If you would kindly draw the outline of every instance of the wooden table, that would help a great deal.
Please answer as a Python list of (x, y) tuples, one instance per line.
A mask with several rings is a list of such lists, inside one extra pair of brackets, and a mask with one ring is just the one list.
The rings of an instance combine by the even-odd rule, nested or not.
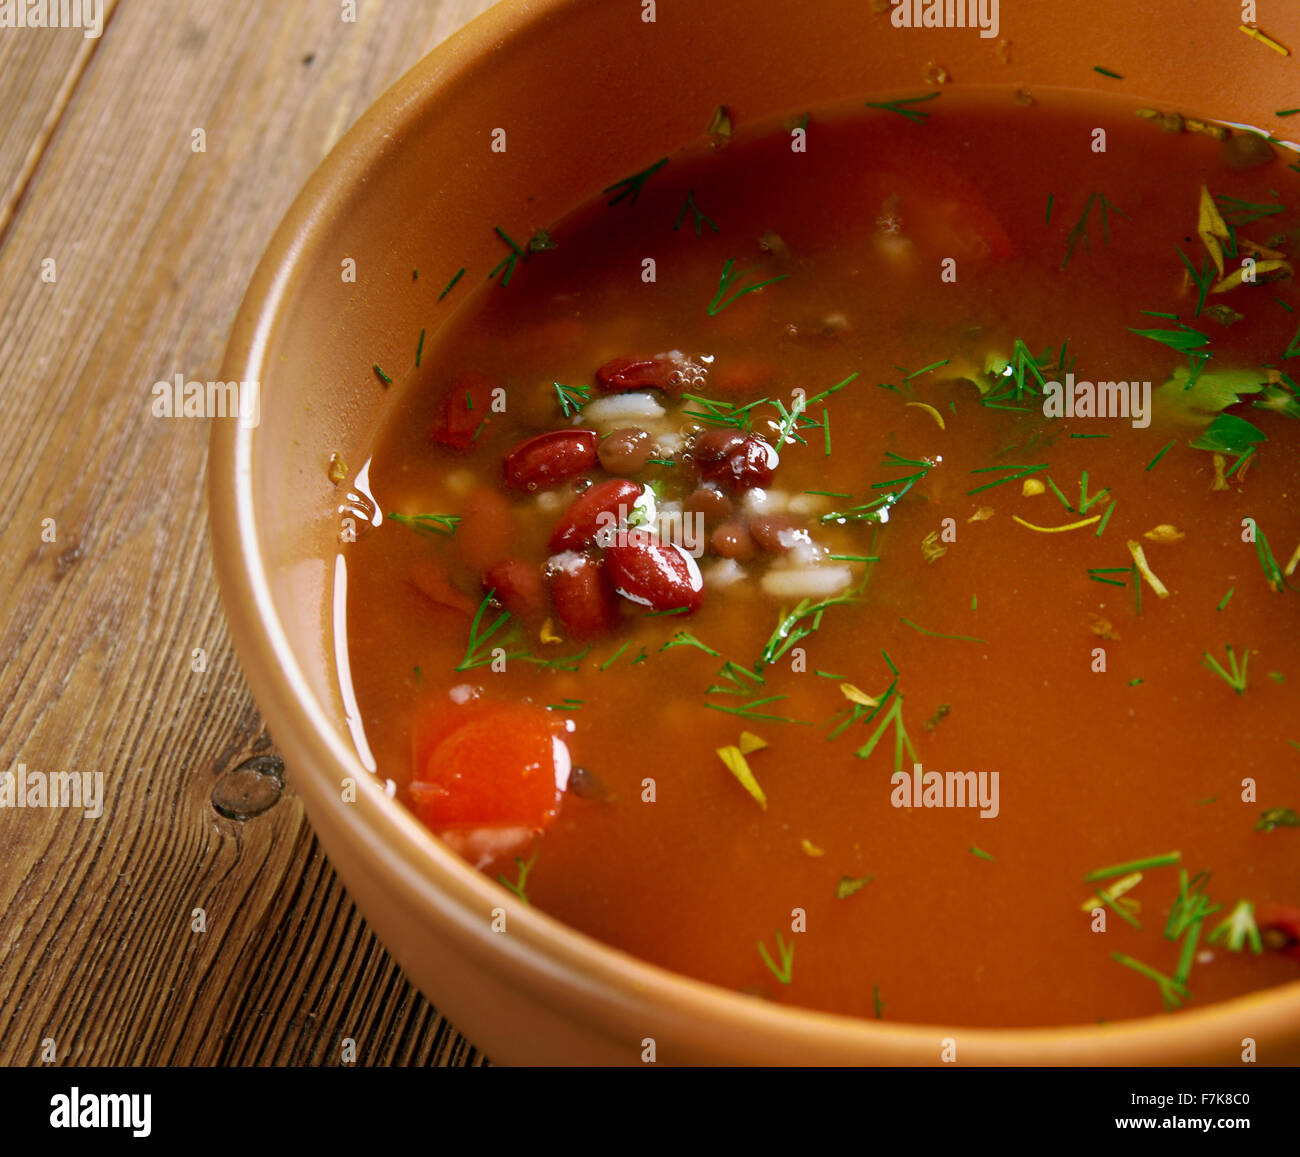
[(70, 808), (0, 809), (0, 1064), (164, 1065), (339, 1064), (341, 1039), (355, 1038), (358, 1064), (483, 1064), (483, 1059), (412, 987), (368, 930), (321, 852), (290, 784), (269, 811), (239, 823), (218, 813), (211, 796), (225, 775), (256, 753), (275, 754), (231, 648), (212, 570), (204, 493), (207, 423), (152, 418), (150, 387), (161, 378), (216, 379), (230, 322), (258, 259), (291, 199), (347, 127), (397, 78), (490, 0), (358, 0), (355, 23), (344, 22), (341, 0), (105, 0), (102, 37), (75, 30), (0, 29), (0, 494), (0, 771), (103, 773), (105, 809), (95, 820)]

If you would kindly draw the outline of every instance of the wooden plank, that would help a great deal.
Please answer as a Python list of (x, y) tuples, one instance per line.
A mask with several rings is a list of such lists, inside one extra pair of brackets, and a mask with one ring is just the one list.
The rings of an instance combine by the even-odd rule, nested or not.
[[(0, 482), (7, 496), (0, 545), (0, 769), (102, 772), (106, 804), (98, 820), (60, 809), (0, 811), (0, 1064), (35, 1064), (51, 1038), (61, 1064), (336, 1064), (343, 1037), (357, 1040), (357, 1064), (462, 1064), (483, 1062), (406, 982), (355, 912), (318, 848), (291, 787), (267, 813), (240, 823), (220, 816), (209, 802), (215, 782), (251, 754), (275, 752), (248, 694), (227, 636), (208, 554), (203, 488), (207, 423), (152, 419), (148, 407), (152, 382), (173, 376), (215, 378), (230, 320), (261, 252), (292, 197), (347, 126), (435, 43), (486, 6), (486, 0), (361, 2), (357, 24), (343, 23), (338, 4), (119, 0), (104, 37), (71, 51), (72, 32), (0, 35), (0, 95), (22, 105), (0, 144), (0, 177), (11, 219), (0, 227), (0, 375)], [(41, 281), (41, 261), (53, 257), (57, 280)], [(206, 153), (191, 151), (192, 131), (206, 132)], [(204, 909), (206, 931), (191, 931), (194, 909)], [(204, 651), (204, 671), (192, 670), (195, 650)]]

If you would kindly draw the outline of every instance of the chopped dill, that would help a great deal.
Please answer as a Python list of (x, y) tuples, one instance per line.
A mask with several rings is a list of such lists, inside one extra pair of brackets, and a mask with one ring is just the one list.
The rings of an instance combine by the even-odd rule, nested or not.
[(988, 645), (986, 640), (969, 636), (940, 633), (923, 627), (906, 618), (900, 618), (900, 622), (924, 635), (941, 639), (961, 641), (969, 641)]
[(1112, 502), (1107, 507), (1095, 534), (1096, 537), (1100, 537), (1104, 532), (1114, 510), (1117, 505), (1117, 502)]
[(1154, 468), (1167, 452), (1171, 448), (1175, 445), (1176, 439), (1167, 443), (1146, 466), (1145, 470), (1149, 472)]
[[(917, 757), (902, 717), (903, 694), (897, 691), (897, 678), (886, 693), (879, 702), (862, 721), (864, 725), (870, 723), (883, 711), (879, 724), (866, 743), (855, 751), (855, 757), (865, 760), (869, 758), (892, 723), (894, 729), (894, 774), (902, 770), (904, 749), (914, 762)], [(888, 711), (884, 711), (887, 702), (889, 706)]]
[(723, 426), (748, 431), (752, 425), (754, 408), (768, 403), (768, 399), (764, 398), (739, 406), (723, 401), (708, 399), (698, 395), (684, 393), (681, 398), (703, 408), (699, 410), (686, 410), (685, 414), (709, 425)]
[(720, 653), (706, 645), (690, 632), (683, 630), (677, 632), (673, 637), (659, 648), (660, 652), (679, 647), (685, 646), (695, 648), (715, 657), (720, 657)]
[(392, 384), (393, 379), (376, 363), (372, 367), (374, 372), (385, 386)]
[(627, 639), (599, 668), (602, 672), (608, 670), (627, 649), (631, 644), (631, 640)]
[(1249, 657), (1249, 651), (1245, 652), (1239, 665), (1233, 647), (1229, 643), (1226, 647), (1229, 667), (1227, 670), (1212, 656), (1207, 652), (1203, 653), (1202, 665), (1216, 674), (1240, 696), (1247, 688), (1247, 668)]
[(776, 945), (781, 964), (779, 968), (773, 961), (762, 941), (757, 942), (758, 951), (765, 965), (781, 985), (790, 985), (792, 978), (793, 959), (795, 946), (792, 940), (787, 946), (779, 930), (776, 934)]
[(1090, 239), (1088, 224), (1094, 205), (1099, 204), (1104, 245), (1109, 245), (1110, 229), (1109, 216), (1112, 212), (1127, 219), (1128, 215), (1114, 205), (1101, 192), (1094, 192), (1089, 195), (1080, 218), (1071, 229), (1067, 238), (1067, 248), (1060, 269), (1064, 270), (1068, 265), (1080, 241), (1082, 241), (1085, 251), (1090, 251)]
[(1294, 809), (1288, 808), (1274, 808), (1262, 812), (1260, 820), (1254, 825), (1254, 830), (1267, 833), (1279, 828), (1300, 828), (1300, 817)]
[(1285, 576), (1274, 555), (1266, 537), (1258, 525), (1254, 523), (1257, 556), (1269, 586), (1276, 593), (1281, 592), (1286, 585)]
[(1158, 867), (1173, 866), (1181, 861), (1181, 852), (1173, 852), (1101, 868), (1086, 873), (1083, 878), (1084, 883), (1093, 883), (1098, 881)]
[(389, 512), (386, 517), (391, 520), (415, 530), (439, 536), (452, 536), (461, 521), (461, 517), (441, 514), (428, 514), (406, 515), (395, 512)]
[(602, 194), (609, 194), (621, 189), (608, 203), (611, 207), (616, 205), (625, 198), (630, 197), (629, 206), (635, 205), (642, 189), (649, 177), (666, 165), (670, 159), (665, 156), (647, 168), (602, 190)]
[(1029, 466), (1013, 465), (996, 466), (976, 469), (969, 472), (978, 474), (1006, 470), (1010, 470), (1014, 472), (995, 481), (977, 487), (967, 492), (968, 496), (999, 486), (1007, 482), (1015, 481), (1049, 468), (1047, 463)]
[(1124, 79), (1123, 75), (1101, 66), (1093, 66), (1093, 71), (1112, 79)]
[(782, 611), (777, 624), (763, 648), (759, 659), (755, 664), (755, 672), (775, 663), (800, 641), (819, 630), (824, 613), (832, 607), (856, 603), (860, 596), (860, 590), (850, 590), (844, 594), (815, 602), (805, 598), (800, 601), (792, 611)]
[(866, 102), (866, 107), (895, 113), (902, 116), (915, 123), (926, 123), (930, 113), (909, 107), (913, 105), (924, 103), (939, 97), (942, 93), (935, 91), (919, 97), (902, 98), (889, 102)]
[(1174, 978), (1167, 977), (1154, 969), (1122, 953), (1114, 952), (1111, 959), (1157, 983), (1166, 1010), (1178, 1007), (1186, 999), (1191, 995), (1185, 986)]
[(742, 297), (775, 283), (788, 279), (789, 275), (784, 274), (741, 287), (729, 298), (725, 297), (742, 275), (733, 272), (736, 259), (731, 257), (726, 263), (720, 276), (718, 289), (706, 310), (709, 316), (713, 317)]
[(500, 272), (504, 269), (504, 274), (501, 281), (501, 286), (508, 286), (519, 259), (526, 259), (526, 254), (510, 236), (498, 225), (494, 227), (496, 233), (509, 247), (511, 251), (488, 275), (488, 280), (492, 280)]
[(451, 279), (447, 285), (440, 294), (437, 300), (440, 302), (448, 295), (465, 274), (466, 270), (463, 266)]
[(1226, 606), (1231, 599), (1235, 591), (1235, 587), (1232, 587), (1223, 597), (1218, 604), (1216, 608), (1217, 611), (1223, 611)]
[(566, 386), (558, 382), (552, 384), (564, 418), (569, 418), (580, 412), (583, 406), (590, 400), (591, 388), (580, 386)]
[(694, 199), (695, 193), (692, 188), (688, 193), (681, 210), (678, 215), (674, 226), (674, 230), (679, 230), (688, 209), (693, 213), (696, 236), (702, 235), (702, 226), (706, 222), (715, 234), (720, 231), (718, 225), (700, 210)]
[(1213, 260), (1208, 255), (1199, 272), (1181, 249), (1177, 247), (1176, 251), (1181, 259), (1198, 291), (1197, 303), (1193, 313), (1194, 318), (1200, 316), (1204, 306), (1206, 298), (1214, 281), (1215, 266)]
[(1246, 900), (1239, 900), (1232, 912), (1219, 923), (1211, 933), (1207, 942), (1211, 944), (1223, 943), (1229, 951), (1240, 952), (1248, 946), (1253, 954), (1258, 955), (1262, 954), (1263, 948), (1259, 931), (1254, 918), (1254, 905)]
[(994, 862), (994, 856), (988, 852), (972, 844), (968, 850), (972, 854), (980, 858), (990, 862)]
[(786, 699), (783, 694), (754, 700), (738, 707), (732, 707), (711, 703), (704, 704), (706, 708), (748, 719), (804, 725), (811, 725), (806, 722), (789, 717), (758, 711), (757, 708)]
[(526, 905), (530, 905), (526, 892), (527, 879), (534, 865), (540, 851), (539, 847), (528, 860), (524, 861), (522, 857), (515, 857), (515, 862), (517, 866), (517, 881), (511, 882), (501, 875), (497, 877), (499, 882), (523, 901)]
[(1287, 210), (1284, 204), (1255, 203), (1225, 195), (1219, 195), (1214, 198), (1226, 223), (1234, 227), (1246, 226), (1268, 217), (1283, 213)]

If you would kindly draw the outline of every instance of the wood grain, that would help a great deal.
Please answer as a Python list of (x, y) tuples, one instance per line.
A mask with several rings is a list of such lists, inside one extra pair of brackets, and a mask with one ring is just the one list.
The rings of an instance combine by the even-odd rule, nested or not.
[[(487, 6), (487, 0), (360, 0), (356, 23), (345, 23), (334, 0), (116, 0), (105, 5), (105, 33), (96, 41), (75, 30), (0, 30), (0, 402), (0, 489), (0, 770), (102, 772), (106, 805), (98, 820), (66, 808), (0, 809), (0, 1064), (38, 1064), (50, 1038), (60, 1064), (340, 1064), (342, 1040), (356, 1040), (356, 1064), (483, 1064), (483, 1060), (407, 982), (360, 919), (317, 845), (290, 784), (270, 811), (242, 822), (222, 817), (210, 803), (215, 783), (252, 754), (275, 752), (245, 685), (226, 632), (211, 566), (203, 491), (207, 422), (150, 417), (150, 386), (163, 377), (216, 378), (231, 318), (265, 244), (297, 191), (339, 136), (392, 82), (453, 30)], [(55, 260), (56, 281), (41, 281), (44, 259)], [(193, 130), (206, 133), (206, 152), (192, 152)], [(191, 930), (199, 907), (207, 929)]]

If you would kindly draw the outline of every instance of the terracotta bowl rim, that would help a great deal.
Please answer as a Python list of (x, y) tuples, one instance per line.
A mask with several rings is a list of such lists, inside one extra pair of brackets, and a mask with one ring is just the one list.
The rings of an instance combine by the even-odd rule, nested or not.
[[(347, 808), (349, 835), (416, 908), (441, 916), (439, 931), (457, 942), (476, 962), (532, 992), (563, 996), (573, 1016), (596, 995), (628, 1010), (676, 1014), (702, 1037), (726, 1028), (834, 1056), (858, 1055), (911, 1060), (935, 1056), (937, 1039), (955, 1036), (987, 1063), (1027, 1064), (1045, 1058), (1119, 1063), (1125, 1055), (1175, 1062), (1208, 1038), (1237, 1031), (1248, 1013), (1272, 1030), (1300, 1038), (1300, 980), (1195, 1009), (1109, 1023), (1044, 1027), (988, 1028), (878, 1021), (770, 1003), (667, 970), (605, 944), (539, 911), (519, 905), (435, 838), (397, 800), (389, 797), (337, 731), (332, 715), (314, 696), (275, 609), (258, 535), (260, 507), (252, 487), (255, 432), (234, 422), (213, 422), (209, 455), (209, 513), (215, 565), (242, 666), (282, 748), (298, 756), (289, 772), (309, 809), (338, 807), (338, 781), (350, 775), (359, 786), (358, 803)], [(410, 126), (428, 115), (447, 90), (470, 78), (504, 39), (517, 37), (591, 0), (500, 0), (417, 63), (343, 136), (298, 195), (268, 245), (233, 324), (223, 365), (223, 379), (263, 381), (269, 342), (309, 239), (334, 221), (349, 192), (381, 155), (400, 146)], [(482, 912), (507, 906), (513, 933), (507, 938), (489, 933)]]

